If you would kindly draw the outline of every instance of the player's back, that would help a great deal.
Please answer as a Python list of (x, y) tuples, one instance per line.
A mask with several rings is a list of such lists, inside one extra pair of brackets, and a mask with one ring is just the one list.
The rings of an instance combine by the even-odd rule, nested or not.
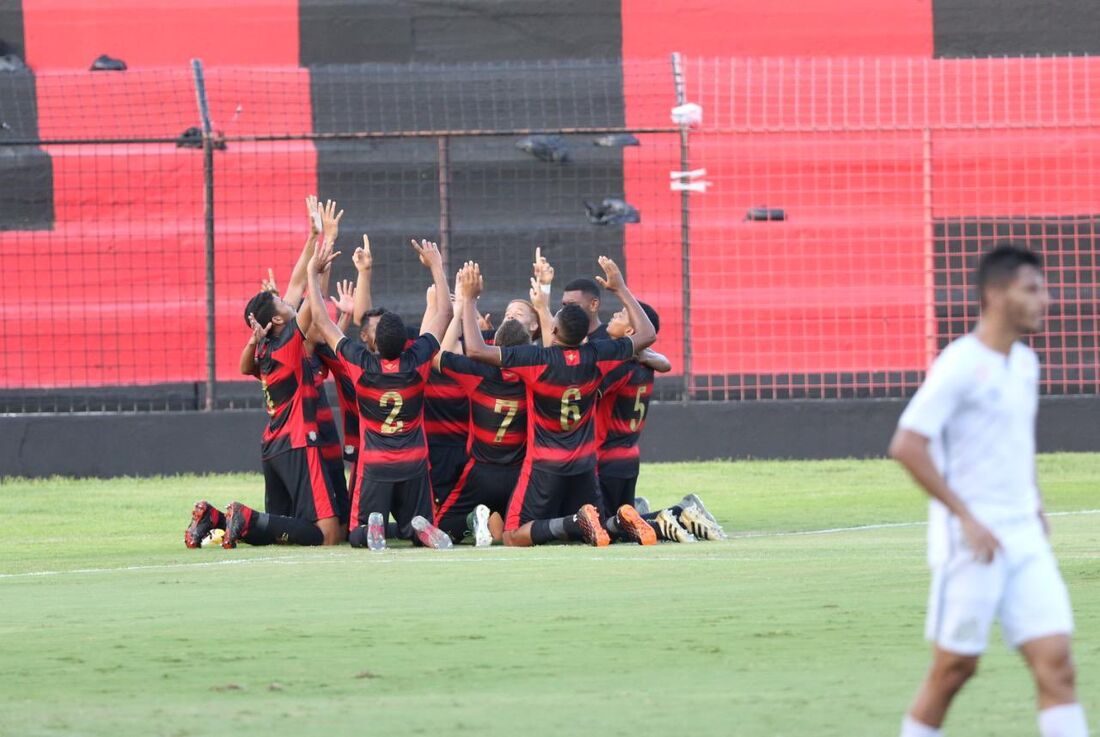
[(636, 361), (628, 361), (606, 375), (601, 384), (601, 395), (597, 410), (598, 463), (601, 475), (611, 475), (626, 478), (638, 475), (639, 467), (639, 453), (638, 444), (647, 416), (654, 383), (654, 370)]
[(509, 370), (483, 364), (458, 354), (444, 353), (441, 360), (442, 373), (455, 382), (469, 397), (470, 414), (469, 453), (477, 462), (498, 465), (512, 465), (522, 462), (526, 454), (528, 424), (527, 387), (517, 374)]
[(309, 359), (305, 351), (305, 343), (296, 321), (290, 321), (277, 336), (266, 338), (256, 345), (254, 356), (262, 385), (269, 420), (262, 437), (262, 458), (268, 458), (291, 449), (314, 445), (317, 441), (316, 404), (316, 389)]

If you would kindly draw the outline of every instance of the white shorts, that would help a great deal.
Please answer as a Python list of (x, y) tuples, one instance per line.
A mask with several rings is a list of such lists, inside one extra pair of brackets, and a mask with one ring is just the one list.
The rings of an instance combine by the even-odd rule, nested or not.
[(1004, 640), (1012, 649), (1043, 636), (1072, 633), (1074, 625), (1069, 596), (1051, 548), (1038, 522), (992, 530), (1002, 545), (991, 564), (978, 563), (964, 540), (956, 519), (951, 519), (947, 529), (948, 545), (942, 560), (933, 566), (925, 638), (947, 651), (963, 655), (978, 655), (985, 651), (994, 618), (1000, 621)]

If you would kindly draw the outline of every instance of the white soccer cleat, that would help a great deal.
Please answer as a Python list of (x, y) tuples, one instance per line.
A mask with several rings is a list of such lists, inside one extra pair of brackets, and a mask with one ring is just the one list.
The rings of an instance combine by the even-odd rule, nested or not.
[(693, 534), (696, 539), (710, 541), (727, 539), (728, 537), (724, 530), (698, 507), (693, 505), (684, 507), (679, 517), (680, 522), (686, 530)]
[(492, 535), (488, 524), (490, 512), (487, 506), (483, 504), (478, 504), (474, 511), (473, 532), (474, 535), (475, 547), (488, 547), (492, 545), (493, 541)]
[(650, 513), (651, 509), (648, 499), (644, 497), (636, 496), (633, 505), (635, 509), (640, 515), (644, 515)]
[(696, 542), (696, 537), (682, 526), (670, 509), (665, 509), (658, 513), (657, 517), (654, 521), (657, 527), (660, 539), (672, 541), (679, 543), (692, 543)]

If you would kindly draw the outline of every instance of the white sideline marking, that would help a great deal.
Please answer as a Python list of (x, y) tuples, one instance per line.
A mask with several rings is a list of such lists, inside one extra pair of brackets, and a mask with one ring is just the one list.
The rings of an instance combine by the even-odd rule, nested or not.
[[(327, 555), (316, 554), (304, 555), (268, 556), (182, 563), (124, 566), (118, 567), (36, 571), (17, 573), (0, 573), (0, 580), (6, 579), (136, 571), (171, 570), (266, 563), (293, 564), (310, 561), (314, 562), (347, 561), (347, 555), (331, 553)], [(409, 563), (472, 563), (523, 560), (542, 562), (561, 560), (558, 556), (532, 556), (519, 553), (505, 556), (467, 556), (460, 552), (457, 557), (393, 556), (388, 552), (380, 556), (369, 553), (364, 553), (378, 564)], [(928, 525), (926, 521), (886, 523), (802, 531), (736, 534), (730, 539), (764, 538), (817, 535), (897, 528), (919, 527)], [(645, 555), (641, 556), (591, 556), (590, 560), (653, 561), (683, 561), (681, 556)], [(1095, 515), (1100, 513), (1100, 509), (1048, 513), (1048, 517)], [(722, 560), (729, 560), (729, 556), (722, 556)], [(707, 546), (705, 542), (697, 545)]]

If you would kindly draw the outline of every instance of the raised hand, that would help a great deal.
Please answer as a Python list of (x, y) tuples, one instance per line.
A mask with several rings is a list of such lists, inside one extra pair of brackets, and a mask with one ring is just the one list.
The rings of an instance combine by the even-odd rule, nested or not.
[(272, 268), (268, 268), (268, 273), (267, 278), (261, 280), (261, 287), (263, 291), (266, 291), (278, 296), (279, 293)]
[(548, 301), (548, 294), (542, 288), (540, 284), (534, 276), (530, 280), (530, 288), (529, 297), (533, 307), (537, 312), (545, 309), (549, 310)]
[(354, 309), (354, 303), (355, 285), (349, 280), (342, 280), (337, 282), (336, 287), (338, 297), (329, 297), (340, 312), (346, 314), (352, 314)]
[(353, 253), (353, 262), (358, 272), (367, 272), (372, 271), (373, 261), (368, 234), (363, 234), (363, 246), (355, 249)]
[(477, 298), (481, 293), (483, 289), (483, 282), (478, 264), (471, 262), (467, 262), (459, 273), (459, 281), (461, 290), (465, 298)]
[(603, 270), (606, 278), (596, 276), (595, 279), (602, 287), (614, 293), (619, 292), (625, 285), (621, 271), (615, 262), (606, 256), (600, 256), (598, 260), (599, 264)]
[(324, 242), (318, 245), (309, 261), (308, 268), (309, 274), (319, 276), (325, 273), (329, 268), (331, 264), (340, 254), (340, 252), (333, 252), (333, 242), (328, 239), (327, 234)]
[(487, 313), (480, 316), (478, 320), (478, 325), (481, 330), (486, 331), (491, 331), (495, 329), (491, 321), (491, 313)]
[(266, 337), (272, 326), (271, 321), (265, 326), (261, 326), (256, 319), (254, 314), (250, 313), (248, 317), (249, 324), (252, 329), (252, 340), (254, 343), (258, 343)]
[(308, 195), (306, 199), (307, 212), (310, 224), (310, 236), (315, 237), (321, 232), (322, 224), (321, 215), (317, 195)]
[(542, 285), (550, 285), (554, 277), (554, 270), (545, 257), (541, 253), (541, 247), (536, 247), (535, 260), (533, 263), (533, 270), (534, 278)]
[(414, 239), (410, 241), (414, 250), (417, 254), (422, 265), (430, 269), (437, 266), (442, 267), (442, 257), (440, 252), (436, 243), (423, 239), (419, 242)]
[(336, 211), (336, 205), (335, 201), (327, 200), (324, 206), (320, 211), (321, 215), (321, 227), (325, 240), (331, 243), (335, 241), (339, 231), (339, 223), (344, 213), (344, 210)]

